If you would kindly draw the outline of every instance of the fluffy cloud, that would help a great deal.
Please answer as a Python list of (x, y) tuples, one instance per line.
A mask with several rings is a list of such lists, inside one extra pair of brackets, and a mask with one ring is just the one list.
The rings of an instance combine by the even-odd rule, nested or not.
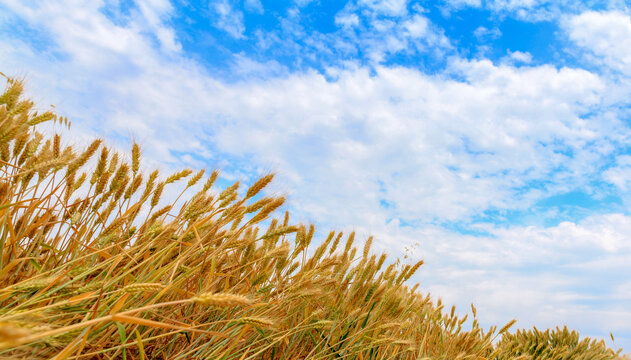
[(351, 28), (351, 27), (359, 25), (359, 17), (355, 14), (339, 14), (339, 15), (335, 17), (335, 24), (342, 27), (342, 28), (347, 29)]
[(473, 34), (479, 41), (483, 43), (492, 40), (498, 39), (502, 34), (501, 32), (498, 28), (488, 29), (482, 25), (474, 30)]
[(631, 156), (627, 155), (622, 155), (617, 157), (615, 166), (613, 166), (606, 170), (604, 174), (604, 179), (609, 182), (615, 185), (620, 189), (625, 192), (631, 190)]
[(533, 55), (528, 52), (524, 52), (518, 51), (511, 52), (509, 51), (507, 56), (506, 57), (507, 61), (517, 63), (521, 63), (528, 64), (532, 62), (532, 56)]
[(607, 12), (598, 12), (590, 11), (565, 19), (564, 26), (570, 39), (579, 46), (587, 50), (596, 58), (612, 69), (631, 75), (631, 17), (627, 14), (617, 11)]
[[(615, 121), (587, 121), (580, 116), (600, 100), (604, 85), (598, 77), (582, 70), (542, 67), (518, 69), (508, 66), (497, 66), (485, 61), (452, 63), (452, 71), (465, 78), (464, 82), (424, 75), (418, 71), (402, 68), (379, 68), (373, 77), (367, 70), (341, 71), (333, 82), (315, 73), (249, 85), (245, 88), (227, 89), (221, 103), (238, 103), (222, 110), (231, 121), (218, 128), (215, 137), (221, 148), (235, 154), (256, 154), (264, 163), (282, 159), (284, 171), (292, 171), (297, 188), (310, 184), (328, 189), (331, 194), (330, 201), (315, 190), (313, 199), (301, 192), (299, 202), (329, 204), (328, 210), (344, 204), (353, 218), (341, 218), (356, 224), (371, 213), (379, 212), (408, 221), (458, 220), (492, 207), (511, 208), (527, 207), (547, 192), (546, 188), (529, 190), (530, 182), (549, 180), (552, 191), (569, 190), (568, 183), (579, 185), (598, 169), (597, 159), (608, 156), (606, 144), (625, 140), (625, 127)], [(340, 218), (325, 209), (317, 218)], [(388, 210), (378, 206), (382, 200), (394, 204)], [(238, 130), (245, 128), (253, 130), (245, 135)], [(288, 152), (295, 160), (287, 159)]]

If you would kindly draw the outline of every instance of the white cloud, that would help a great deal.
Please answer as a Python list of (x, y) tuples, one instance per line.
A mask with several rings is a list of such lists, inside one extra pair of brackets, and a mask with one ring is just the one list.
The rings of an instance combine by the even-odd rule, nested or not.
[[(441, 29), (437, 27), (425, 16), (419, 13), (402, 15), (398, 20), (379, 17), (366, 19), (367, 28), (361, 29), (361, 33), (355, 41), (360, 49), (366, 52), (369, 59), (375, 64), (383, 63), (392, 55), (403, 53), (411, 54), (416, 52), (433, 54), (440, 58), (446, 50), (451, 49), (451, 44)], [(337, 15), (343, 20), (360, 22), (356, 14), (351, 12), (347, 9)], [(357, 28), (357, 23), (352, 25)], [(347, 25), (346, 30), (350, 29)]]
[(565, 30), (568, 32), (569, 38), (579, 46), (591, 52), (596, 59), (613, 69), (631, 75), (631, 16), (618, 11), (604, 12), (600, 12), (588, 11), (581, 14), (567, 18), (563, 23)]
[(211, 2), (210, 5), (211, 11), (215, 13), (216, 17), (213, 24), (218, 28), (223, 30), (236, 39), (244, 39), (245, 27), (243, 20), (243, 14), (240, 10), (236, 10), (230, 0), (218, 0), (215, 2)]
[(447, 10), (459, 10), (463, 8), (470, 7), (478, 8), (483, 7), (497, 13), (510, 14), (523, 20), (532, 21), (549, 20), (559, 13), (559, 8), (563, 7), (568, 8), (572, 7), (571, 1), (565, 0), (487, 0), (483, 2), (480, 0), (444, 0), (447, 6)]
[(625, 192), (631, 190), (631, 156), (627, 155), (621, 155), (616, 158), (616, 164), (605, 171), (603, 175), (603, 179), (615, 185), (620, 189)]
[(345, 62), (349, 62), (366, 60), (372, 64), (378, 64), (386, 61), (399, 54), (424, 56), (429, 55), (436, 58), (445, 58), (447, 52), (451, 52), (453, 48), (443, 31), (423, 15), (424, 10), (418, 6), (411, 6), (411, 12), (407, 11), (406, 2), (380, 2), (376, 1), (360, 2), (351, 1), (335, 15), (334, 20), (337, 30), (324, 33), (304, 25), (311, 22), (310, 15), (304, 13), (297, 5), (288, 9), (285, 16), (281, 16), (278, 20), (280, 26), (276, 28), (254, 30), (254, 36), (259, 47), (284, 57), (293, 55), (295, 59), (292, 65), (303, 69), (305, 64), (320, 63), (325, 66), (331, 64), (339, 65)]
[(168, 0), (136, 0), (136, 3), (139, 8), (142, 15), (141, 18), (147, 21), (148, 25), (147, 27), (152, 29), (159, 42), (164, 50), (172, 52), (181, 51), (181, 45), (178, 41), (174, 30), (163, 23), (164, 19), (169, 17), (172, 13), (174, 9)]
[[(315, 73), (224, 89), (217, 104), (231, 104), (218, 110), (230, 121), (216, 129), (215, 138), (221, 148), (236, 155), (255, 154), (264, 163), (277, 163), (292, 176), (295, 189), (316, 187), (311, 191), (296, 191), (296, 201), (307, 208), (316, 203), (325, 204), (325, 209), (341, 209), (333, 213), (327, 210), (311, 215), (326, 222), (361, 223), (367, 218), (401, 217), (407, 221), (458, 220), (490, 207), (526, 208), (548, 192), (529, 191), (520, 188), (537, 179), (552, 179), (554, 190), (583, 182), (581, 178), (597, 171), (597, 159), (603, 156), (598, 147), (585, 147), (586, 143), (618, 141), (626, 133), (622, 127), (617, 134), (603, 133), (599, 122), (586, 122), (578, 115), (600, 100), (604, 85), (596, 76), (585, 71), (547, 67), (519, 69), (482, 62), (455, 62), (452, 68), (466, 78), (466, 83), (423, 75), (417, 71), (401, 68), (378, 68), (374, 77), (364, 69), (340, 72), (333, 83)], [(394, 208), (386, 211), (378, 206), (381, 199), (394, 203)], [(558, 152), (566, 147), (576, 152), (573, 158)]]
[(260, 0), (245, 0), (244, 7), (249, 11), (255, 12), (261, 14), (265, 11), (262, 4)]
[(342, 27), (346, 29), (351, 28), (358, 25), (359, 23), (359, 17), (355, 14), (346, 14), (340, 13), (335, 16), (335, 24)]
[[(29, 21), (35, 22), (47, 16), (47, 28), (54, 33), (64, 33), (64, 36), (56, 39), (60, 48), (73, 57), (73, 61), (82, 66), (89, 66), (94, 70), (100, 70), (116, 62), (119, 55), (124, 57), (137, 55), (141, 58), (146, 58), (141, 54), (150, 46), (138, 33), (119, 27), (112, 27), (108, 19), (104, 16), (94, 16), (101, 4), (94, 2), (89, 2), (69, 13), (66, 8), (50, 3), (41, 7), (30, 7), (20, 2), (6, 2), (8, 7)], [(103, 59), (104, 54), (109, 57)]]
[(428, 33), (429, 21), (426, 17), (417, 14), (413, 17), (405, 22), (403, 26), (407, 31), (410, 37), (415, 38), (419, 38), (424, 37)]
[(407, 8), (408, 0), (358, 0), (358, 5), (364, 6), (372, 10), (377, 14), (392, 16), (401, 16), (407, 14)]
[(512, 10), (520, 8), (530, 8), (534, 7), (543, 3), (550, 2), (547, 0), (495, 0), (491, 2), (493, 7), (504, 9), (508, 9)]
[(488, 29), (483, 26), (479, 26), (481, 27), (476, 28), (473, 33), (476, 38), (481, 41), (492, 40), (499, 38), (502, 34), (500, 30), (498, 28)]
[(480, 7), (482, 4), (481, 0), (447, 0), (446, 2), (450, 5), (457, 8), (468, 6), (469, 7)]
[(296, 4), (301, 7), (304, 7), (317, 0), (295, 0)]
[(447, 17), (451, 16), (452, 12), (457, 11), (468, 8), (481, 8), (483, 5), (481, 0), (443, 0), (443, 3), (441, 7), (441, 12), (443, 16)]
[(532, 62), (532, 56), (529, 52), (515, 51), (514, 52), (508, 51), (508, 55), (506, 57), (507, 62), (518, 63), (528, 64)]
[(523, 21), (549, 21), (559, 17), (562, 12), (581, 5), (572, 4), (572, 1), (562, 0), (491, 0), (486, 3), (487, 8), (495, 12), (509, 14)]
[(253, 60), (242, 54), (235, 55), (234, 63), (231, 70), (235, 77), (252, 79), (259, 78), (268, 78), (274, 76), (282, 76), (288, 73), (288, 69), (277, 61), (258, 62)]
[(482, 5), (487, 9), (501, 16), (510, 16), (520, 20), (529, 22), (550, 21), (556, 22), (570, 14), (575, 14), (587, 11), (596, 7), (609, 10), (616, 10), (623, 11), (628, 10), (628, 2), (616, 0), (598, 1), (553, 0), (488, 0)]

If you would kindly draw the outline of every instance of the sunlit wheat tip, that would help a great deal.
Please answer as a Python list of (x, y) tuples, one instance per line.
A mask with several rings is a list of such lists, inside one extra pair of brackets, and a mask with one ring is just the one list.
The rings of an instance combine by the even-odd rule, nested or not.
[(246, 198), (250, 198), (254, 196), (258, 193), (269, 184), (272, 180), (274, 176), (274, 174), (269, 174), (262, 177), (253, 184), (248, 190), (246, 194)]
[(413, 276), (415, 272), (419, 269), (422, 264), (423, 266), (424, 261), (422, 260), (420, 261), (419, 261), (407, 271), (404, 278), (406, 281)]
[(206, 294), (201, 294), (191, 299), (195, 303), (209, 306), (222, 307), (226, 307), (245, 306), (249, 305), (253, 303), (253, 301), (245, 296), (228, 293), (204, 293)]
[(110, 161), (109, 166), (107, 170), (110, 173), (114, 173), (115, 170), (118, 165), (119, 158), (119, 154), (117, 153), (113, 153), (111, 158)]
[(211, 174), (207, 180), (203, 187), (202, 192), (205, 192), (209, 190), (217, 179), (219, 173), (218, 170), (213, 170)]
[(338, 245), (343, 235), (343, 232), (340, 232), (335, 238), (329, 252), (329, 254), (333, 254), (337, 248)]
[(270, 258), (281, 257), (287, 257), (290, 251), (290, 244), (288, 243), (281, 243), (283, 244), (265, 254), (265, 256)]
[(239, 322), (259, 327), (274, 327), (274, 323), (272, 320), (264, 318), (256, 317), (244, 317), (239, 319)]
[(123, 198), (126, 200), (130, 198), (139, 188), (142, 183), (143, 178), (141, 174), (137, 174), (134, 178), (130, 186), (126, 190)]
[(152, 208), (156, 206), (158, 203), (162, 194), (165, 184), (164, 182), (159, 184), (157, 186), (150, 203)]
[(217, 208), (224, 208), (226, 207), (235, 200), (238, 196), (239, 195), (235, 192), (232, 192), (223, 198), (223, 200), (217, 206)]
[[(356, 232), (351, 232), (348, 237), (347, 240), (344, 251), (344, 254), (348, 254), (348, 253), (351, 248), (354, 241), (355, 233)], [(352, 259), (352, 256), (351, 257)]]
[(153, 190), (153, 189), (155, 185), (155, 181), (158, 176), (159, 172), (160, 171), (156, 169), (151, 173), (150, 174), (145, 185), (145, 189), (142, 198), (145, 198), (149, 196)]
[(332, 326), (334, 322), (331, 320), (318, 320), (312, 324), (313, 327), (318, 328), (322, 328), (331, 327), (331, 324)]
[(140, 148), (139, 146), (135, 141), (132, 146), (132, 171), (135, 175), (137, 173), (139, 169), (140, 155)]
[(93, 141), (83, 153), (68, 166), (68, 172), (70, 173), (75, 171), (79, 168), (83, 166), (92, 156), (96, 151), (101, 144), (103, 140), (98, 139)]
[(151, 291), (156, 292), (154, 291), (159, 291), (165, 288), (165, 286), (159, 283), (138, 283), (136, 284), (132, 284), (128, 285), (123, 288), (123, 291), (131, 293), (134, 292), (141, 292), (145, 291), (149, 292)]
[(79, 189), (83, 184), (87, 178), (87, 174), (86, 173), (82, 173), (79, 178), (75, 181), (74, 188), (73, 190), (75, 191)]
[(104, 229), (101, 235), (106, 236), (120, 229), (122, 226), (127, 220), (125, 217), (120, 217), (112, 221), (108, 227)]
[(367, 240), (364, 246), (363, 253), (363, 258), (365, 259), (368, 257), (373, 240), (373, 238), (371, 235)]
[(107, 163), (108, 154), (108, 150), (105, 146), (101, 150), (101, 152), (96, 168), (93, 173), (90, 182), (93, 185), (97, 183), (103, 174), (105, 170)]
[(515, 319), (513, 319), (505, 325), (499, 330), (499, 334), (503, 334), (505, 332), (517, 322), (517, 320)]
[(399, 339), (401, 340), (397, 340), (393, 341), (393, 344), (396, 345), (404, 345), (409, 346), (415, 344), (411, 341), (409, 340), (405, 340)]
[(203, 168), (202, 170), (198, 171), (189, 181), (187, 184), (186, 188), (194, 186), (202, 177), (204, 175), (205, 171)]
[(151, 215), (150, 219), (154, 220), (162, 216), (167, 213), (172, 209), (172, 205), (168, 205), (158, 210)]
[(47, 276), (49, 277), (38, 278), (30, 280), (20, 284), (15, 285), (13, 288), (17, 290), (38, 290), (46, 287), (53, 283), (57, 278), (53, 276)]
[(193, 172), (191, 169), (187, 169), (183, 170), (173, 174), (166, 179), (165, 183), (168, 184), (172, 183), (188, 176)]
[(264, 197), (248, 206), (245, 210), (245, 213), (250, 213), (258, 211), (260, 209), (274, 200), (274, 198), (268, 197)]
[(285, 199), (284, 197), (280, 197), (275, 199), (271, 202), (263, 207), (250, 221), (253, 223), (255, 223), (264, 219), (270, 214), (284, 203)]
[(119, 187), (127, 174), (129, 169), (128, 165), (123, 163), (118, 169), (113, 177), (110, 185), (109, 192), (112, 193), (116, 191)]
[(238, 181), (232, 185), (221, 192), (218, 197), (218, 200), (221, 201), (234, 195), (241, 183)]
[(286, 227), (282, 227), (275, 230), (262, 236), (261, 239), (265, 239), (274, 237), (288, 234), (297, 232), (299, 227), (295, 226), (288, 226)]
[(108, 171), (104, 171), (106, 172), (103, 172), (99, 179), (97, 179), (96, 185), (94, 193), (97, 194), (101, 194), (105, 188), (109, 180), (111, 173)]

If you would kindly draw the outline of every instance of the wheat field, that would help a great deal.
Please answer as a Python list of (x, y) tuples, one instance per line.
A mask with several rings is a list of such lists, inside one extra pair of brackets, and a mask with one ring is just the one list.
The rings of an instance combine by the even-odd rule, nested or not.
[[(264, 175), (246, 190), (238, 182), (221, 190), (215, 186), (219, 171), (187, 170), (164, 176), (157, 171), (141, 172), (141, 148), (134, 143), (129, 153), (117, 153), (99, 139), (80, 150), (58, 135), (47, 136), (37, 130), (40, 123), (50, 122), (69, 127), (69, 120), (50, 111), (37, 113), (33, 102), (23, 98), (23, 83), (8, 77), (0, 103), (0, 359), (462, 359), (622, 359), (619, 351), (607, 347), (604, 342), (585, 338), (565, 328), (510, 331), (515, 321), (499, 327), (482, 328), (473, 305), (469, 316), (460, 317), (429, 294), (422, 294), (407, 282), (423, 263), (405, 264), (371, 251), (372, 237), (362, 242), (352, 234), (331, 231), (325, 239), (314, 239), (314, 225), (292, 223), (289, 213), (280, 211), (286, 199), (282, 196), (261, 196), (261, 192), (273, 179), (273, 174)], [(163, 193), (175, 186), (183, 190), (176, 201), (165, 203)]]

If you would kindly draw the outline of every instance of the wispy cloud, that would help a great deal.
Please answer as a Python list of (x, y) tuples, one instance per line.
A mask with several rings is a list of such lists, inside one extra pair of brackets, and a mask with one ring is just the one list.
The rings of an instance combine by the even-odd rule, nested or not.
[(264, 13), (264, 9), (261, 1), (259, 0), (245, 0), (244, 5), (247, 10), (255, 12), (260, 14)]
[(626, 4), (622, 1), (591, 1), (587, 2), (583, 1), (563, 0), (488, 0), (484, 1), (476, 0), (445, 0), (449, 10), (456, 11), (472, 7), (485, 9), (490, 11), (496, 16), (501, 18), (510, 17), (528, 22), (536, 22), (557, 21), (568, 14), (579, 14), (587, 11), (594, 7), (610, 10), (623, 10), (628, 8), (628, 4)]
[(407, 13), (408, 0), (358, 0), (357, 3), (359, 6), (364, 7), (371, 10), (376, 14), (380, 15), (397, 16), (401, 16)]
[[(386, 62), (397, 55), (414, 56), (421, 54), (431, 54), (437, 58), (452, 51), (452, 46), (442, 30), (430, 21), (419, 6), (412, 6), (408, 9), (406, 1), (361, 1), (348, 3), (332, 17), (336, 28), (324, 32), (317, 28), (306, 26), (312, 21), (304, 8), (297, 6), (289, 8), (277, 18), (272, 27), (252, 29), (252, 37), (256, 42), (256, 47), (276, 56), (294, 60), (292, 66), (304, 70), (315, 68), (322, 70), (328, 66), (340, 66), (348, 62), (363, 64), (376, 65)], [(210, 4), (216, 14), (215, 25), (229, 33), (232, 37), (242, 40), (249, 36), (243, 23), (243, 13), (225, 0)]]
[[(239, 10), (235, 8), (234, 4), (232, 4), (230, 0), (220, 0), (211, 2), (209, 6), (211, 11), (214, 15), (214, 25), (220, 29), (224, 30), (228, 34), (234, 38), (239, 39), (244, 38), (245, 28), (243, 20), (243, 13)], [(253, 4), (249, 4), (256, 6), (256, 2)]]
[[(431, 53), (443, 54), (452, 47), (450, 42), (444, 35), (441, 29), (437, 27), (422, 13), (422, 9), (417, 6), (412, 7), (411, 11), (406, 10), (405, 2), (399, 2), (395, 4), (388, 2), (374, 2), (364, 3), (360, 2), (356, 4), (350, 3), (335, 16), (336, 22), (340, 27), (340, 31), (337, 35), (342, 42), (352, 43), (358, 52), (365, 53), (367, 58), (371, 60), (373, 64), (379, 64), (400, 53), (410, 54)], [(384, 11), (391, 8), (395, 10)]]

